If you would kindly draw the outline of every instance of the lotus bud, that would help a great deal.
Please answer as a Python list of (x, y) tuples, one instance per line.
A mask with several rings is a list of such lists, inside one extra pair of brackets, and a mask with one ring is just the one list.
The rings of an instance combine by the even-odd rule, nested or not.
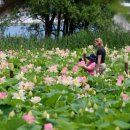
[(122, 91), (120, 94), (121, 98), (124, 93)]
[(88, 103), (88, 107), (91, 107), (92, 105), (90, 101)]
[(93, 109), (97, 110), (98, 109), (98, 105), (95, 103), (94, 102)]
[(120, 108), (120, 112), (122, 112), (122, 108)]
[[(96, 82), (96, 87), (98, 84), (98, 82)], [(98, 76), (98, 74), (95, 75)]]
[(9, 63), (9, 65), (8, 66), (11, 71), (15, 70), (14, 69), (14, 67), (13, 63)]
[(15, 112), (13, 111), (12, 110), (9, 114), (9, 117), (14, 117), (15, 116)]
[(79, 110), (79, 112), (82, 116), (83, 115), (83, 111), (81, 107)]
[(54, 113), (53, 116), (56, 120), (58, 116), (57, 113)]
[(109, 109), (108, 111), (108, 108), (105, 108), (105, 112), (108, 113)]
[(106, 102), (106, 97), (104, 97), (103, 101)]
[[(16, 108), (18, 108), (17, 110), (18, 112), (21, 108), (21, 106), (20, 105), (16, 105)], [(19, 109), (19, 110), (18, 111), (18, 109)]]
[(66, 94), (65, 90), (62, 90), (63, 91), (61, 92), (64, 96)]
[(96, 95), (96, 91), (94, 89), (92, 92), (93, 95)]
[(91, 88), (87, 89), (87, 91), (92, 92), (92, 90), (94, 89)]
[(32, 71), (30, 68), (29, 72), (31, 73)]
[(29, 91), (29, 96), (33, 97), (31, 96), (33, 95), (32, 91)]
[(126, 105), (126, 103), (124, 101), (122, 104), (122, 107), (125, 107)]
[(85, 53), (86, 55), (87, 50), (86, 52), (86, 48), (83, 48), (83, 53)]
[(50, 117), (50, 116), (47, 111), (44, 111), (43, 116), (45, 118), (49, 119)]
[(124, 85), (123, 88), (124, 91), (126, 89)]
[(32, 51), (28, 50), (26, 51), (29, 53)]
[(0, 115), (3, 115), (3, 112), (0, 108)]
[(75, 113), (73, 111), (70, 113), (70, 117), (72, 117), (72, 119), (75, 115)]
[(37, 83), (37, 78), (38, 77), (34, 76), (34, 83)]
[(32, 105), (34, 106), (31, 108), (36, 109), (36, 105)]
[(120, 130), (120, 128), (118, 127), (116, 127), (115, 130)]
[(38, 83), (41, 85), (44, 83), (41, 81)]
[(128, 63), (128, 53), (125, 53), (124, 58), (124, 62), (127, 63)]
[(87, 106), (85, 109), (85, 111), (88, 111), (89, 110)]
[(30, 115), (32, 115), (32, 111), (31, 110), (27, 113)]

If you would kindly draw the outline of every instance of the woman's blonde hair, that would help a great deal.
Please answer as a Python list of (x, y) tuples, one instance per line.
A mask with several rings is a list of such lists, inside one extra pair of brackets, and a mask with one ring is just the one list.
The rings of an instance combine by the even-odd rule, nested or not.
[(103, 46), (103, 42), (101, 38), (98, 38), (94, 40), (98, 42), (98, 45)]

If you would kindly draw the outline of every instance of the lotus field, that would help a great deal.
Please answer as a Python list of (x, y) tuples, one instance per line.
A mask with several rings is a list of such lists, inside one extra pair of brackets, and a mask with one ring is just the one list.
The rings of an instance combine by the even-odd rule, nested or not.
[[(0, 66), (0, 130), (97, 130), (115, 130), (130, 129), (130, 75), (125, 73), (124, 68), (124, 61), (128, 60), (130, 48), (126, 47), (120, 50), (112, 49), (105, 47), (107, 54), (106, 60), (107, 68), (104, 74), (100, 75), (92, 76), (85, 72), (82, 68), (82, 63), (78, 61), (82, 56), (83, 53), (89, 54), (94, 53), (92, 44), (86, 48), (78, 49), (74, 51), (68, 49), (64, 50), (57, 48), (50, 50), (45, 50), (44, 48), (32, 50), (26, 50), (22, 49), (19, 51), (10, 50), (0, 51), (0, 58), (1, 61)], [(12, 72), (12, 77), (10, 77), (10, 72)]]

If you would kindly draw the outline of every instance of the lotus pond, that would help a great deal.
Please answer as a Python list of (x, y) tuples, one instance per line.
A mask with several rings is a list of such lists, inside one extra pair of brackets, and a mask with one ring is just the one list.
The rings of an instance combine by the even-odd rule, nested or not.
[[(22, 49), (19, 51), (9, 50), (1, 51), (0, 54), (0, 121), (0, 130), (115, 130), (130, 129), (130, 75), (125, 73), (124, 68), (124, 60), (126, 61), (128, 57), (124, 57), (124, 55), (130, 56), (129, 54), (130, 48), (128, 47), (120, 50), (110, 49), (106, 47), (107, 55), (106, 60), (107, 68), (104, 74), (100, 75), (92, 76), (84, 72), (82, 68), (78, 62), (78, 59), (81, 58), (83, 53), (89, 54), (93, 53), (93, 46), (88, 46), (87, 48), (83, 48), (78, 50), (72, 51), (68, 49), (64, 50), (57, 48), (50, 50), (45, 50), (44, 48), (32, 50), (26, 50)], [(13, 72), (12, 78), (10, 78), (10, 71)]]

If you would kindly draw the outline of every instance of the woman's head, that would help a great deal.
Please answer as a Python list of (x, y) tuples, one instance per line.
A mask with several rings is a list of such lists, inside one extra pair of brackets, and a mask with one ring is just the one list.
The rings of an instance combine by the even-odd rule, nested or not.
[(96, 40), (95, 38), (95, 46), (98, 47), (103, 46), (103, 42), (101, 38), (97, 38)]
[(92, 55), (86, 57), (89, 61), (94, 62), (96, 62), (96, 56), (94, 54), (90, 54)]

